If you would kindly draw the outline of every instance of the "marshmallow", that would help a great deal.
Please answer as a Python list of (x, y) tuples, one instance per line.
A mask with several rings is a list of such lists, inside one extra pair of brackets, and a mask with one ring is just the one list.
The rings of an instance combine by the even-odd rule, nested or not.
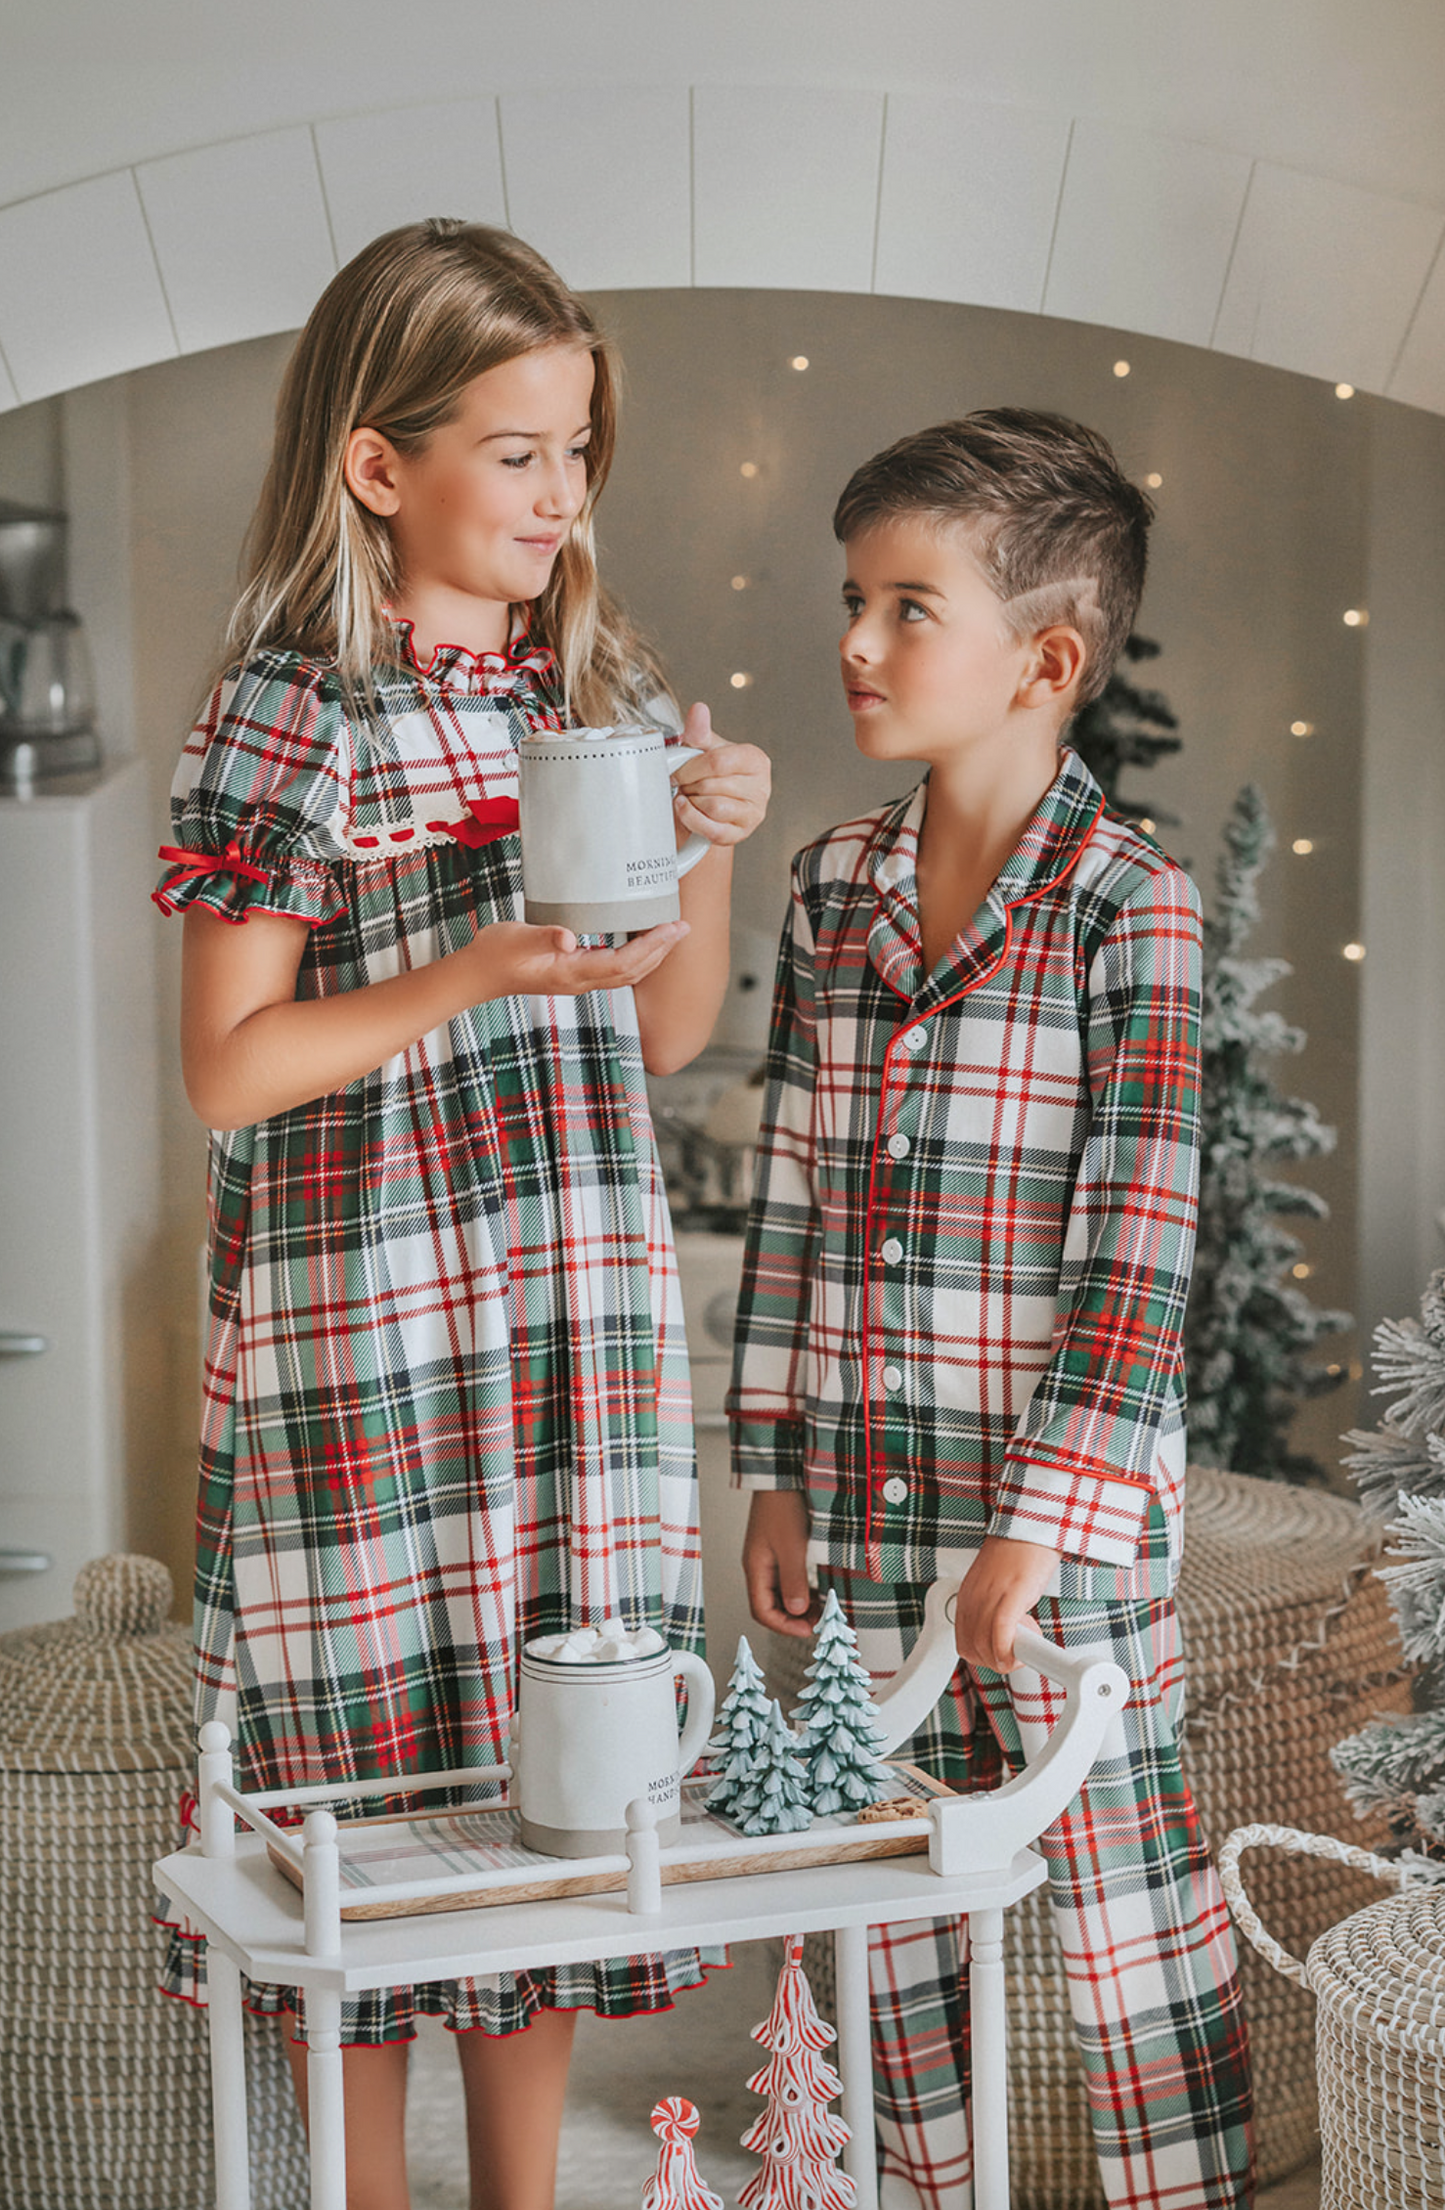
[(668, 1648), (664, 1638), (647, 1625), (631, 1633), (621, 1617), (614, 1615), (605, 1620), (601, 1627), (586, 1626), (575, 1628), (566, 1634), (552, 1634), (534, 1638), (525, 1645), (527, 1654), (555, 1663), (630, 1663), (659, 1654)]

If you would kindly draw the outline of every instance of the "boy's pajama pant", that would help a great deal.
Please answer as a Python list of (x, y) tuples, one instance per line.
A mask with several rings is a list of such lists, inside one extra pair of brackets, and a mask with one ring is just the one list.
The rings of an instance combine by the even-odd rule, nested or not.
[[(1043, 1634), (1074, 1652), (1109, 1656), (1124, 1669), (1134, 1687), (1080, 1796), (1036, 1845), (1045, 1859), (1088, 2090), (1101, 2178), (1111, 2210), (1229, 2210), (1252, 2201), (1251, 2102), (1246, 2035), (1227, 1911), (1179, 1765), (1176, 1738), (1183, 1697), (1182, 1659), (1172, 1598), (1088, 1600), (1045, 1596), (1035, 1609)], [(970, 2196), (966, 1922), (948, 1920), (873, 1929), (870, 1948), (876, 2105), (884, 2203), (916, 2197), (925, 2210), (960, 2210)], [(960, 1669), (951, 1692), (900, 1753), (958, 1789), (998, 1786), (1061, 1713), (1064, 1692), (1027, 1671), (1004, 1677)], [(826, 1572), (857, 1633), (861, 1660), (881, 1683), (902, 1663), (921, 1631), (925, 1586), (892, 1587)]]

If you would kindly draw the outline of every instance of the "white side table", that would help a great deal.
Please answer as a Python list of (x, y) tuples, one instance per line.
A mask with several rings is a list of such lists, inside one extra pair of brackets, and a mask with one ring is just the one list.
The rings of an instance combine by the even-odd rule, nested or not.
[[(311, 1810), (301, 1840), (266, 1816), (270, 1809), (398, 1792), (398, 1779), (240, 1796), (231, 1785), (228, 1737), (215, 1722), (201, 1731), (201, 1848), (168, 1856), (155, 1867), (157, 1882), (207, 1938), (218, 2210), (250, 2210), (240, 1976), (302, 1989), (306, 2000), (311, 2148), (311, 2210), (345, 2210), (340, 2023), (342, 1998), (377, 1988), (831, 1929), (837, 1940), (837, 2019), (844, 2116), (853, 2133), (845, 2159), (863, 2210), (877, 2210), (866, 1934), (873, 1925), (958, 1915), (970, 1918), (975, 2210), (1009, 2210), (1002, 1912), (1045, 1879), (1044, 1863), (1028, 1845), (1075, 1795), (1129, 1689), (1122, 1670), (1105, 1661), (1073, 1659), (1028, 1629), (1018, 1637), (1019, 1659), (1068, 1690), (1061, 1722), (1022, 1773), (996, 1792), (934, 1800), (925, 1819), (898, 1822), (899, 1830), (927, 1834), (927, 1854), (768, 1871), (796, 1837), (738, 1838), (738, 1852), (757, 1859), (747, 1876), (663, 1886), (660, 1870), (682, 1852), (659, 1849), (644, 1806), (633, 1806), (627, 1856), (569, 1861), (569, 1870), (624, 1874), (625, 1891), (342, 1923), (336, 1821), (329, 1811)], [(423, 1900), (427, 1886), (452, 1896), (469, 1883), (452, 1869), (443, 1880), (366, 1890), (368, 1904)], [(474, 1769), (405, 1780), (405, 1792), (480, 1782)], [(304, 1871), (304, 1898), (270, 1863), (268, 1842)], [(910, 1708), (928, 1691), (924, 1668), (911, 1674)], [(481, 1873), (473, 1884), (480, 1893), (508, 1876)], [(952, 1670), (951, 1651), (932, 1701)], [(255, 1830), (238, 1838), (236, 1820)]]

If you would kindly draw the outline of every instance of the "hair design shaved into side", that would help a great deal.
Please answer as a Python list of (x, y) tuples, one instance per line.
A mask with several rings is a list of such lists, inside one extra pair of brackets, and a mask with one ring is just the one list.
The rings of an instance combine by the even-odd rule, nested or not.
[(841, 543), (905, 515), (965, 531), (970, 550), (998, 600), (1007, 630), (1020, 639), (1056, 622), (1078, 629), (1087, 650), (1074, 710), (1085, 706), (1102, 691), (1134, 622), (1145, 581), (1151, 502), (1124, 474), (1104, 437), (1062, 416), (1026, 409), (989, 409), (912, 434), (873, 457), (854, 472), (835, 508), (832, 528)]

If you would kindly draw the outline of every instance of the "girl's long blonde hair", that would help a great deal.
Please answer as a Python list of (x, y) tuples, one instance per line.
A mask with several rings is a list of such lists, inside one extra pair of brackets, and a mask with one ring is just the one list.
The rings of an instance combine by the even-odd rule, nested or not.
[(350, 433), (361, 425), (380, 431), (401, 453), (415, 453), (457, 410), (464, 387), (485, 371), (543, 346), (568, 343), (590, 350), (596, 368), (585, 502), (560, 549), (546, 589), (528, 611), (529, 633), (556, 652), (570, 715), (583, 722), (604, 723), (641, 690), (664, 687), (651, 656), (599, 588), (591, 516), (611, 466), (616, 436), (617, 373), (612, 349), (587, 308), (541, 256), (507, 231), (433, 218), (380, 235), (339, 272), (318, 301), (290, 359), (279, 394), (273, 452), (243, 556), (243, 588), (227, 634), (230, 660), (267, 646), (294, 649), (334, 664), (352, 694), (369, 696), (371, 669), (396, 661), (396, 643), (385, 605), (401, 584), (387, 523), (356, 501), (344, 480), (343, 461)]

